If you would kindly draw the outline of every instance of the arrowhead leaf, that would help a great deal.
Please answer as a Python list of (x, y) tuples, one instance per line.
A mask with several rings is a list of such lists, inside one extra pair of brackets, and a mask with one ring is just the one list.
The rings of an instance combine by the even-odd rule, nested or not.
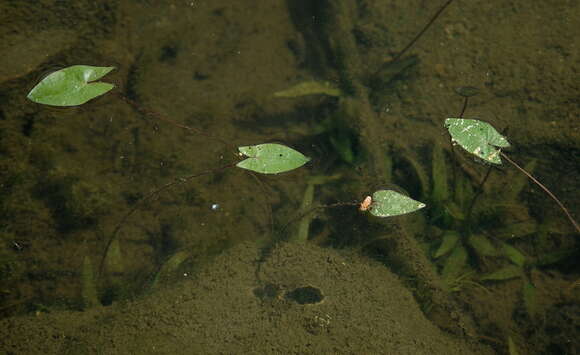
[(445, 126), (451, 135), (452, 141), (458, 144), (467, 151), (486, 161), (496, 164), (501, 164), (500, 154), (501, 150), (499, 148), (509, 147), (510, 145), (506, 138), (496, 131), (494, 127), (487, 123), (482, 121), (472, 119), (452, 118), (445, 119)]
[(91, 82), (99, 79), (110, 72), (115, 67), (97, 67), (82, 65), (76, 65), (59, 70), (48, 75), (30, 91), (27, 97), (32, 101), (37, 103), (55, 106), (75, 106), (80, 105), (111, 90), (114, 86), (113, 84), (101, 82)]
[(372, 204), (370, 210), (371, 214), (378, 217), (387, 217), (401, 215), (413, 212), (426, 206), (426, 205), (418, 201), (412, 199), (404, 195), (392, 190), (379, 190), (374, 193), (372, 197)]

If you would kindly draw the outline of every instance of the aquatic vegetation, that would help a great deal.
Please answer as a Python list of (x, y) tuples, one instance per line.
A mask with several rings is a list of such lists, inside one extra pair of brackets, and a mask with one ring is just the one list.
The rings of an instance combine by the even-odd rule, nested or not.
[(151, 284), (151, 290), (158, 288), (160, 284), (168, 281), (171, 277), (186, 260), (191, 257), (191, 253), (182, 249), (181, 251), (178, 251), (169, 257), (162, 265), (159, 270), (156, 274)]
[(113, 84), (102, 82), (93, 82), (100, 79), (114, 69), (114, 67), (98, 67), (82, 65), (75, 65), (51, 73), (47, 76), (29, 92), (28, 97), (31, 101), (42, 104), (56, 106), (75, 106), (83, 104), (93, 99), (106, 93), (115, 87)]
[(278, 144), (259, 144), (261, 145), (238, 147), (241, 156), (248, 157), (236, 164), (237, 167), (264, 174), (276, 174), (293, 170), (307, 163), (310, 159), (294, 149)]
[(312, 217), (312, 212), (317, 209), (348, 206), (358, 206), (359, 212), (367, 212), (376, 217), (390, 217), (408, 214), (416, 211), (425, 207), (426, 205), (394, 190), (380, 190), (376, 191), (370, 196), (366, 196), (360, 203), (356, 202), (339, 202), (328, 205), (321, 205), (313, 207), (315, 185), (321, 185), (337, 179), (337, 176), (314, 176), (309, 179), (300, 208), (298, 232), (288, 240), (294, 242), (303, 243), (308, 240), (308, 232)]
[[(541, 266), (559, 263), (574, 254), (575, 250), (544, 252), (540, 247), (533, 256), (519, 248), (522, 240), (541, 240), (542, 231), (549, 229), (551, 233), (561, 234), (560, 227), (537, 222), (530, 216), (528, 208), (519, 200), (519, 196), (528, 183), (527, 177), (514, 171), (501, 179), (507, 179), (511, 182), (507, 184), (490, 179), (490, 169), (479, 184), (475, 185), (464, 171), (458, 169), (461, 165), (455, 165), (455, 170), (450, 168), (452, 163), (458, 164), (440, 145), (433, 145), (431, 160), (431, 173), (427, 173), (420, 164), (408, 164), (414, 168), (423, 170), (414, 175), (423, 176), (419, 181), (427, 180), (429, 184), (422, 187), (429, 206), (428, 213), (431, 254), (450, 292), (458, 292), (467, 286), (487, 289), (484, 284), (517, 279), (521, 280), (521, 297), (527, 313), (530, 317), (536, 317), (542, 313), (538, 304), (536, 288), (529, 275)], [(523, 168), (530, 172), (534, 170), (536, 162), (532, 160)]]
[(445, 122), (445, 126), (450, 133), (452, 142), (459, 145), (468, 152), (487, 162), (494, 164), (501, 165), (501, 161), (500, 157), (502, 157), (519, 170), (554, 200), (565, 214), (576, 230), (580, 234), (580, 227), (568, 210), (556, 196), (546, 187), (540, 182), (526, 169), (521, 167), (504, 153), (502, 149), (510, 146), (509, 142), (489, 124), (479, 120), (459, 118), (447, 118)]
[(470, 271), (460, 275), (455, 279), (448, 281), (448, 287), (451, 292), (459, 292), (468, 287), (474, 287), (482, 290), (489, 294), (491, 291), (480, 283), (477, 279), (477, 277), (473, 271)]
[(331, 83), (330, 82), (314, 81), (306, 81), (297, 84), (287, 89), (276, 92), (274, 94), (275, 97), (280, 97), (291, 98), (310, 95), (325, 95), (338, 97), (342, 95), (342, 92)]
[(307, 184), (300, 207), (299, 212), (303, 216), (300, 220), (298, 225), (297, 232), (289, 238), (289, 241), (297, 243), (304, 243), (308, 241), (309, 235), (309, 230), (314, 214), (312, 211), (314, 200), (314, 194), (316, 186), (326, 184), (335, 180), (339, 177), (337, 176), (312, 176), (307, 179)]
[(113, 203), (113, 198), (107, 190), (107, 185), (101, 186), (91, 184), (86, 181), (79, 180), (70, 176), (64, 176), (56, 174), (47, 177), (43, 184), (39, 184), (35, 189), (37, 194), (45, 201), (60, 231), (67, 232), (89, 228), (95, 224), (100, 217), (109, 211)]
[(344, 121), (347, 116), (340, 108), (341, 104), (341, 98), (345, 97), (341, 90), (336, 87), (331, 83), (323, 81), (306, 81), (293, 86), (285, 90), (274, 93), (274, 96), (278, 98), (294, 98), (312, 95), (324, 95), (338, 97), (337, 105), (333, 105), (333, 111), (328, 113), (318, 121), (312, 124), (304, 134), (317, 136), (318, 144), (322, 144), (321, 140), (334, 151), (336, 155), (343, 162), (350, 165), (355, 165), (360, 161), (361, 155), (357, 139), (357, 135)]
[(83, 264), (81, 274), (82, 289), (81, 290), (82, 299), (84, 308), (89, 308), (97, 306), (101, 304), (98, 297), (94, 268), (92, 264), (91, 260), (89, 256), (85, 256), (83, 260)]
[[(432, 242), (433, 257), (441, 267), (442, 277), (450, 283), (461, 275), (475, 271), (479, 280), (498, 280), (514, 277), (513, 267), (521, 268), (525, 262), (524, 254), (508, 243), (508, 239), (523, 237), (529, 234), (530, 230), (534, 230), (536, 225), (528, 214), (526, 208), (517, 201), (517, 197), (525, 185), (520, 181), (526, 177), (515, 178), (513, 184), (496, 187), (493, 196), (481, 196), (482, 183), (479, 187), (474, 187), (468, 177), (460, 171), (455, 171), (453, 177), (447, 176), (449, 170), (445, 152), (440, 145), (433, 145), (430, 186), (424, 186), (423, 190), (428, 191), (428, 200), (430, 202), (429, 219), (431, 230), (439, 230), (437, 239)], [(513, 230), (511, 222), (518, 221), (529, 227)], [(490, 264), (501, 265), (489, 273)], [(506, 261), (510, 264), (503, 269), (502, 265)], [(533, 169), (533, 162), (527, 168)]]
[[(120, 245), (117, 236), (128, 218), (135, 213), (142, 203), (149, 200), (163, 191), (197, 177), (217, 172), (233, 166), (263, 174), (277, 174), (296, 169), (307, 163), (310, 159), (294, 149), (274, 142), (256, 145), (238, 147), (238, 156), (245, 159), (176, 180), (166, 184), (146, 195), (136, 202), (115, 227), (106, 242), (97, 275), (105, 269), (109, 272), (110, 286), (104, 298), (113, 298), (127, 290), (118, 276), (123, 274), (124, 268)], [(88, 83), (101, 78), (114, 68), (107, 67), (72, 66), (49, 75), (29, 92), (29, 99), (40, 104), (63, 106), (73, 106), (82, 104), (95, 97), (110, 91), (115, 86), (107, 83)], [(108, 197), (92, 199), (85, 196), (99, 196), (99, 193), (86, 194), (87, 190), (94, 187), (63, 177), (54, 179), (52, 184), (47, 184), (43, 189), (43, 194), (50, 204), (55, 206), (55, 217), (60, 220), (61, 229), (69, 231), (92, 223), (110, 203)], [(424, 207), (424, 204), (392, 190), (379, 190), (366, 198), (360, 206), (360, 211), (369, 211), (373, 216), (386, 217), (410, 213)], [(82, 266), (83, 304), (86, 306), (98, 304), (93, 267), (90, 259), (85, 258)], [(352, 164), (355, 160), (350, 136), (341, 134), (344, 130), (333, 130), (339, 133), (330, 137), (330, 142), (345, 161)], [(294, 96), (302, 93), (311, 94), (320, 91), (328, 95), (337, 95), (341, 93), (328, 85), (311, 82), (278, 95), (281, 96)], [(302, 225), (297, 238), (302, 241), (307, 238), (308, 222)], [(191, 131), (190, 127), (160, 117), (153, 113), (155, 117)], [(307, 197), (313, 194), (313, 183), (307, 190)], [(128, 98), (123, 98), (134, 107), (138, 105)], [(149, 113), (145, 109), (139, 112)]]

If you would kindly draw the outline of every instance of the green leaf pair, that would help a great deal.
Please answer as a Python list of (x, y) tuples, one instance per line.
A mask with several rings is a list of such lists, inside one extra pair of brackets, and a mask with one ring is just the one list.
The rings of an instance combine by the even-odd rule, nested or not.
[[(250, 146), (243, 146), (238, 148), (241, 155), (248, 157), (241, 161), (236, 165), (237, 167), (264, 174), (275, 174), (289, 171), (297, 168), (307, 163), (310, 159), (299, 152), (293, 149), (283, 145), (273, 143)], [(369, 210), (372, 215), (379, 217), (387, 217), (401, 215), (409, 213), (425, 207), (425, 204), (410, 198), (393, 190), (379, 190), (374, 193), (371, 199), (367, 197), (369, 205), (364, 208), (361, 203), (361, 210)]]

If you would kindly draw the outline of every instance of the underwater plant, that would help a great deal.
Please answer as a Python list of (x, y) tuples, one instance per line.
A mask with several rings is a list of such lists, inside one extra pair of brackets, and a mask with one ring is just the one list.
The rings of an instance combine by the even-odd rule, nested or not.
[(489, 259), (496, 259), (496, 263), (502, 264), (502, 259), (516, 265), (523, 265), (524, 255), (508, 243), (508, 239), (526, 236), (536, 229), (536, 223), (531, 220), (526, 208), (518, 203), (517, 197), (525, 185), (517, 178), (511, 186), (502, 186), (493, 194), (503, 198), (480, 198), (481, 185), (475, 189), (469, 178), (464, 174), (456, 171), (452, 180), (447, 174), (448, 168), (442, 147), (435, 144), (432, 154), (431, 190), (429, 200), (431, 205), (429, 221), (432, 229), (437, 231), (438, 237), (434, 244), (433, 258), (442, 264), (441, 271), (444, 280), (451, 284), (464, 275), (481, 280), (495, 280), (511, 278), (502, 271), (486, 274), (485, 270), (489, 268)]
[(29, 93), (27, 97), (32, 101), (37, 103), (54, 106), (75, 106), (83, 104), (93, 99), (106, 93), (115, 87), (113, 84), (102, 82), (93, 82), (100, 79), (114, 69), (114, 67), (99, 67), (83, 65), (74, 65), (51, 73), (36, 85)]
[(510, 146), (509, 142), (488, 123), (479, 120), (459, 118), (447, 118), (445, 121), (445, 126), (450, 133), (452, 142), (459, 145), (468, 152), (487, 162), (499, 165), (502, 163), (500, 157), (503, 158), (523, 173), (550, 196), (558, 205), (565, 214), (578, 233), (580, 233), (580, 227), (568, 210), (556, 196), (546, 187), (528, 172), (505, 154), (502, 149)]
[[(238, 152), (236, 161), (229, 164), (174, 180), (158, 188), (136, 201), (133, 205), (122, 217), (106, 240), (100, 263), (96, 273), (89, 258), (85, 256), (82, 269), (82, 285), (83, 302), (84, 306), (96, 304), (96, 296), (95, 275), (101, 275), (105, 266), (114, 274), (123, 274), (123, 268), (121, 249), (117, 239), (120, 230), (127, 221), (143, 204), (164, 191), (198, 177), (218, 172), (231, 167), (235, 167), (263, 174), (278, 174), (290, 171), (300, 167), (307, 163), (310, 159), (301, 153), (285, 145), (274, 143), (262, 144), (238, 147)], [(75, 65), (54, 72), (48, 75), (29, 92), (28, 96), (30, 100), (40, 104), (65, 107), (81, 105), (96, 97), (108, 92), (115, 86), (109, 83), (91, 82), (99, 79), (115, 68), (111, 67), (97, 67), (82, 65)], [(86, 215), (91, 216), (99, 211), (93, 212), (92, 205), (82, 204), (83, 200), (80, 195), (74, 202), (72, 211), (69, 216)], [(154, 112), (142, 108), (133, 101), (121, 95), (121, 98), (142, 113), (150, 114), (167, 122), (188, 130), (198, 132), (194, 129), (164, 118)], [(114, 292), (122, 292), (126, 288), (119, 282), (113, 282)]]
[[(536, 163), (534, 159), (522, 168), (501, 151), (510, 146), (507, 139), (486, 122), (462, 118), (467, 104), (467, 95), (466, 100), (459, 118), (449, 118), (444, 122), (451, 136), (452, 147), (459, 144), (463, 149), (489, 164), (485, 177), (475, 186), (462, 170), (466, 170), (448, 169), (446, 156), (442, 146), (435, 145), (432, 152), (432, 167), (431, 188), (429, 200), (431, 205), (430, 214), (431, 228), (439, 237), (432, 245), (432, 256), (441, 267), (441, 274), (450, 291), (458, 291), (465, 286), (476, 286), (485, 288), (481, 282), (521, 279), (521, 295), (526, 312), (531, 317), (536, 317), (541, 313), (536, 294), (536, 288), (530, 275), (543, 266), (557, 263), (572, 255), (575, 251), (544, 252), (540, 249), (533, 255), (515, 246), (522, 238), (533, 234), (540, 240), (547, 229), (557, 233), (551, 226), (537, 222), (529, 215), (528, 208), (516, 199), (527, 183), (528, 178), (542, 188), (560, 207), (577, 231), (578, 225), (560, 201), (532, 175)], [(510, 183), (485, 187), (493, 168), (501, 164), (502, 157), (524, 174), (508, 176)], [(452, 180), (446, 173), (453, 170)], [(460, 162), (453, 160), (456, 169)]]
[[(491, 171), (491, 166), (479, 187), (479, 192), (475, 192), (464, 176), (455, 174), (455, 188), (451, 189), (447, 184), (447, 180), (444, 156), (441, 148), (436, 146), (433, 152), (433, 188), (431, 197), (436, 213), (432, 214), (432, 222), (442, 229), (441, 242), (432, 256), (437, 259), (448, 255), (442, 270), (445, 279), (453, 279), (463, 272), (467, 264), (468, 251), (474, 253), (478, 261), (482, 258), (504, 256), (511, 264), (480, 277), (480, 280), (502, 280), (521, 276), (527, 258), (517, 249), (501, 239), (502, 234), (512, 238), (518, 237), (517, 233), (525, 235), (536, 230), (536, 226), (530, 222), (518, 225), (519, 228), (512, 228), (508, 225), (502, 226), (506, 231), (494, 227), (495, 241), (471, 226), (478, 226), (488, 221), (505, 220), (505, 216), (497, 215), (497, 213), (515, 212), (523, 215), (529, 220), (526, 209), (518, 208), (515, 199), (525, 185), (525, 181), (520, 178), (515, 180), (496, 195), (509, 199), (502, 201), (495, 198), (475, 210), (475, 204)], [(472, 89), (465, 96), (465, 101), (459, 118), (449, 118), (444, 121), (450, 135), (452, 143), (460, 145), (466, 151), (489, 163), (499, 165), (502, 157), (511, 163), (545, 191), (557, 202), (578, 231), (578, 226), (565, 207), (550, 191), (529, 173), (535, 164), (533, 161), (523, 169), (500, 150), (509, 147), (509, 142), (489, 124), (478, 120), (462, 118), (469, 98), (474, 93)], [(492, 213), (484, 211), (489, 208)]]
[[(119, 275), (123, 271), (121, 252), (117, 237), (121, 228), (142, 204), (168, 189), (198, 177), (218, 172), (234, 166), (243, 169), (263, 174), (278, 174), (293, 170), (306, 164), (310, 159), (294, 149), (278, 143), (267, 143), (255, 145), (238, 147), (238, 157), (243, 160), (174, 180), (154, 190), (137, 201), (131, 209), (125, 213), (106, 241), (97, 275), (101, 274), (106, 263), (110, 264), (107, 269), (114, 269)], [(111, 71), (114, 67), (96, 67), (81, 65), (76, 65), (51, 73), (30, 91), (28, 98), (37, 103), (55, 106), (78, 106), (111, 90), (115, 86), (107, 83), (89, 83), (99, 79)], [(410, 213), (426, 206), (422, 203), (414, 200), (400, 193), (390, 190), (380, 190), (364, 199), (359, 208), (362, 211), (368, 211), (373, 215), (379, 217), (387, 217)], [(96, 298), (95, 273), (90, 259), (86, 256), (83, 262), (82, 283), (83, 302), (85, 306), (97, 304)], [(292, 96), (304, 91), (308, 94), (323, 92), (331, 95), (339, 93), (328, 85), (314, 82), (304, 84), (278, 96)], [(133, 101), (125, 97), (120, 97), (144, 114), (151, 114), (178, 127), (196, 131), (189, 127), (163, 118), (157, 114), (141, 108)], [(342, 151), (343, 158), (352, 163), (352, 154), (348, 150), (350, 143), (351, 142), (336, 142), (336, 148)], [(184, 262), (186, 254), (178, 253), (178, 257), (171, 259), (168, 265), (174, 265), (169, 270)], [(303, 226), (304, 231), (299, 239), (307, 239), (308, 222)], [(309, 196), (312, 200), (314, 184), (311, 184)], [(353, 205), (353, 203), (339, 203), (329, 207), (344, 205)], [(118, 289), (124, 288), (118, 285)]]

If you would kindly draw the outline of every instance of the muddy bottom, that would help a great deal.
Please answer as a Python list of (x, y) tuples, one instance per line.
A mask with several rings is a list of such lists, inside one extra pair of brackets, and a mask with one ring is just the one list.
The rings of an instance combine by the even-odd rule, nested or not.
[(334, 251), (317, 247), (286, 244), (274, 249), (264, 263), (258, 263), (259, 249), (246, 243), (233, 248), (210, 264), (193, 279), (186, 279), (174, 288), (148, 296), (132, 303), (95, 308), (85, 312), (58, 312), (20, 318), (4, 319), (0, 325), (1, 348), (10, 354), (74, 354), (97, 353), (110, 354), (275, 353), (334, 353), (444, 354), (493, 353), (483, 346), (445, 334), (426, 319), (410, 293), (392, 273), (380, 264), (354, 255), (342, 255)]

